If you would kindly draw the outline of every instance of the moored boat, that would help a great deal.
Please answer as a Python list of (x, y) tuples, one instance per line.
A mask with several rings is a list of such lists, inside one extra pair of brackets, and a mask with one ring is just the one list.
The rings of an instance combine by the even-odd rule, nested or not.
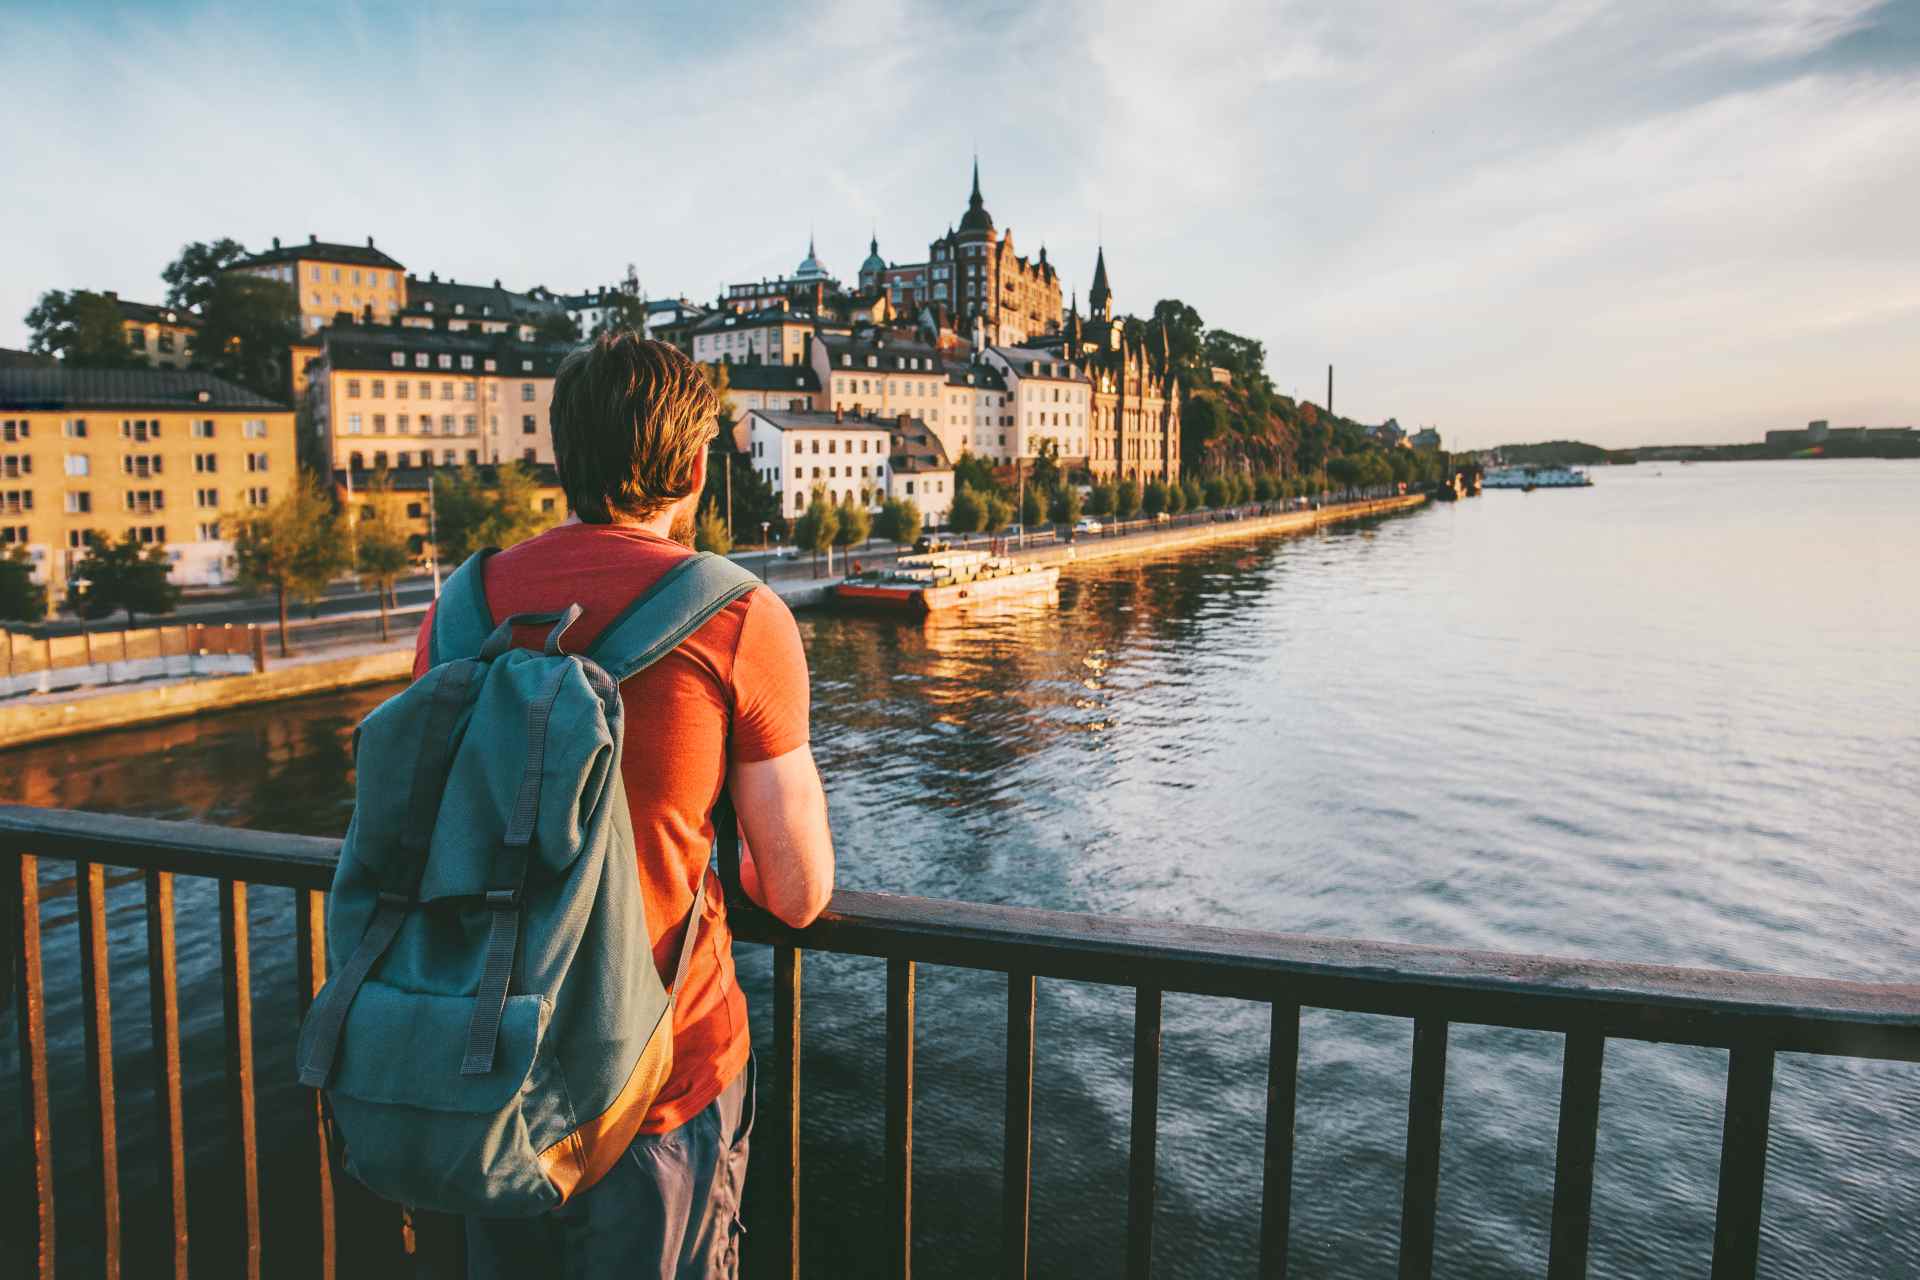
[(1559, 488), (1590, 487), (1593, 482), (1582, 468), (1569, 466), (1503, 466), (1487, 472), (1482, 485), (1489, 489), (1518, 489), (1529, 491), (1538, 488)]
[(1059, 568), (1024, 565), (980, 551), (947, 551), (901, 557), (894, 565), (853, 574), (833, 587), (836, 599), (852, 605), (931, 613), (983, 603), (1050, 598), (1057, 588)]

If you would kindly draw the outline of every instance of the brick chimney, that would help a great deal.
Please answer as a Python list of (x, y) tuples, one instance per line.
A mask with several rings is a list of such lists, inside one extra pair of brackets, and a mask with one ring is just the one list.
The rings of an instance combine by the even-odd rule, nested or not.
[(272, 246), (274, 250), (279, 250), (281, 247), (281, 242), (279, 237), (276, 236), (272, 238)]
[(843, 408), (836, 407), (834, 411), (834, 419), (836, 423), (845, 423), (844, 412)]

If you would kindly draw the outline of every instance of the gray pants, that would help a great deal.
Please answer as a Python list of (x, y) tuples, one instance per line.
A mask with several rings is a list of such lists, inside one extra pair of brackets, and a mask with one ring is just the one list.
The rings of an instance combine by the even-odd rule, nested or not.
[(465, 1219), (470, 1280), (520, 1280), (529, 1276), (584, 1280), (736, 1280), (739, 1262), (740, 1210), (754, 1110), (756, 1064), (751, 1061), (710, 1106), (671, 1133), (638, 1136), (607, 1176), (554, 1212), (535, 1219)]

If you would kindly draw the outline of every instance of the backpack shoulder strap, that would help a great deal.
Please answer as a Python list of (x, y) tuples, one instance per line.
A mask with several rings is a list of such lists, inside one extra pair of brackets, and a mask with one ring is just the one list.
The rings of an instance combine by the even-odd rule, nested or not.
[(487, 548), (476, 552), (457, 568), (444, 585), (434, 613), (434, 625), (430, 640), (429, 664), (436, 666), (454, 659), (477, 656), (495, 627), (484, 589), (484, 563), (498, 549)]
[(682, 643), (714, 615), (762, 584), (757, 577), (728, 558), (699, 552), (672, 567), (656, 584), (630, 604), (596, 639), (587, 654), (619, 683), (649, 666)]

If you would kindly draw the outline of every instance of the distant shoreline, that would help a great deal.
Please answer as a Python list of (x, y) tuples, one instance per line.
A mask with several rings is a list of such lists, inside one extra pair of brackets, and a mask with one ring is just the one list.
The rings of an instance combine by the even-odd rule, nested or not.
[(1608, 449), (1578, 441), (1552, 441), (1535, 444), (1505, 445), (1478, 452), (1484, 457), (1497, 454), (1507, 466), (1570, 466), (1633, 465), (1644, 462), (1815, 461), (1838, 459), (1920, 459), (1920, 431), (1904, 429), (1878, 439), (1831, 438), (1815, 443), (1777, 443), (1757, 442), (1722, 445), (1653, 445), (1622, 449)]

